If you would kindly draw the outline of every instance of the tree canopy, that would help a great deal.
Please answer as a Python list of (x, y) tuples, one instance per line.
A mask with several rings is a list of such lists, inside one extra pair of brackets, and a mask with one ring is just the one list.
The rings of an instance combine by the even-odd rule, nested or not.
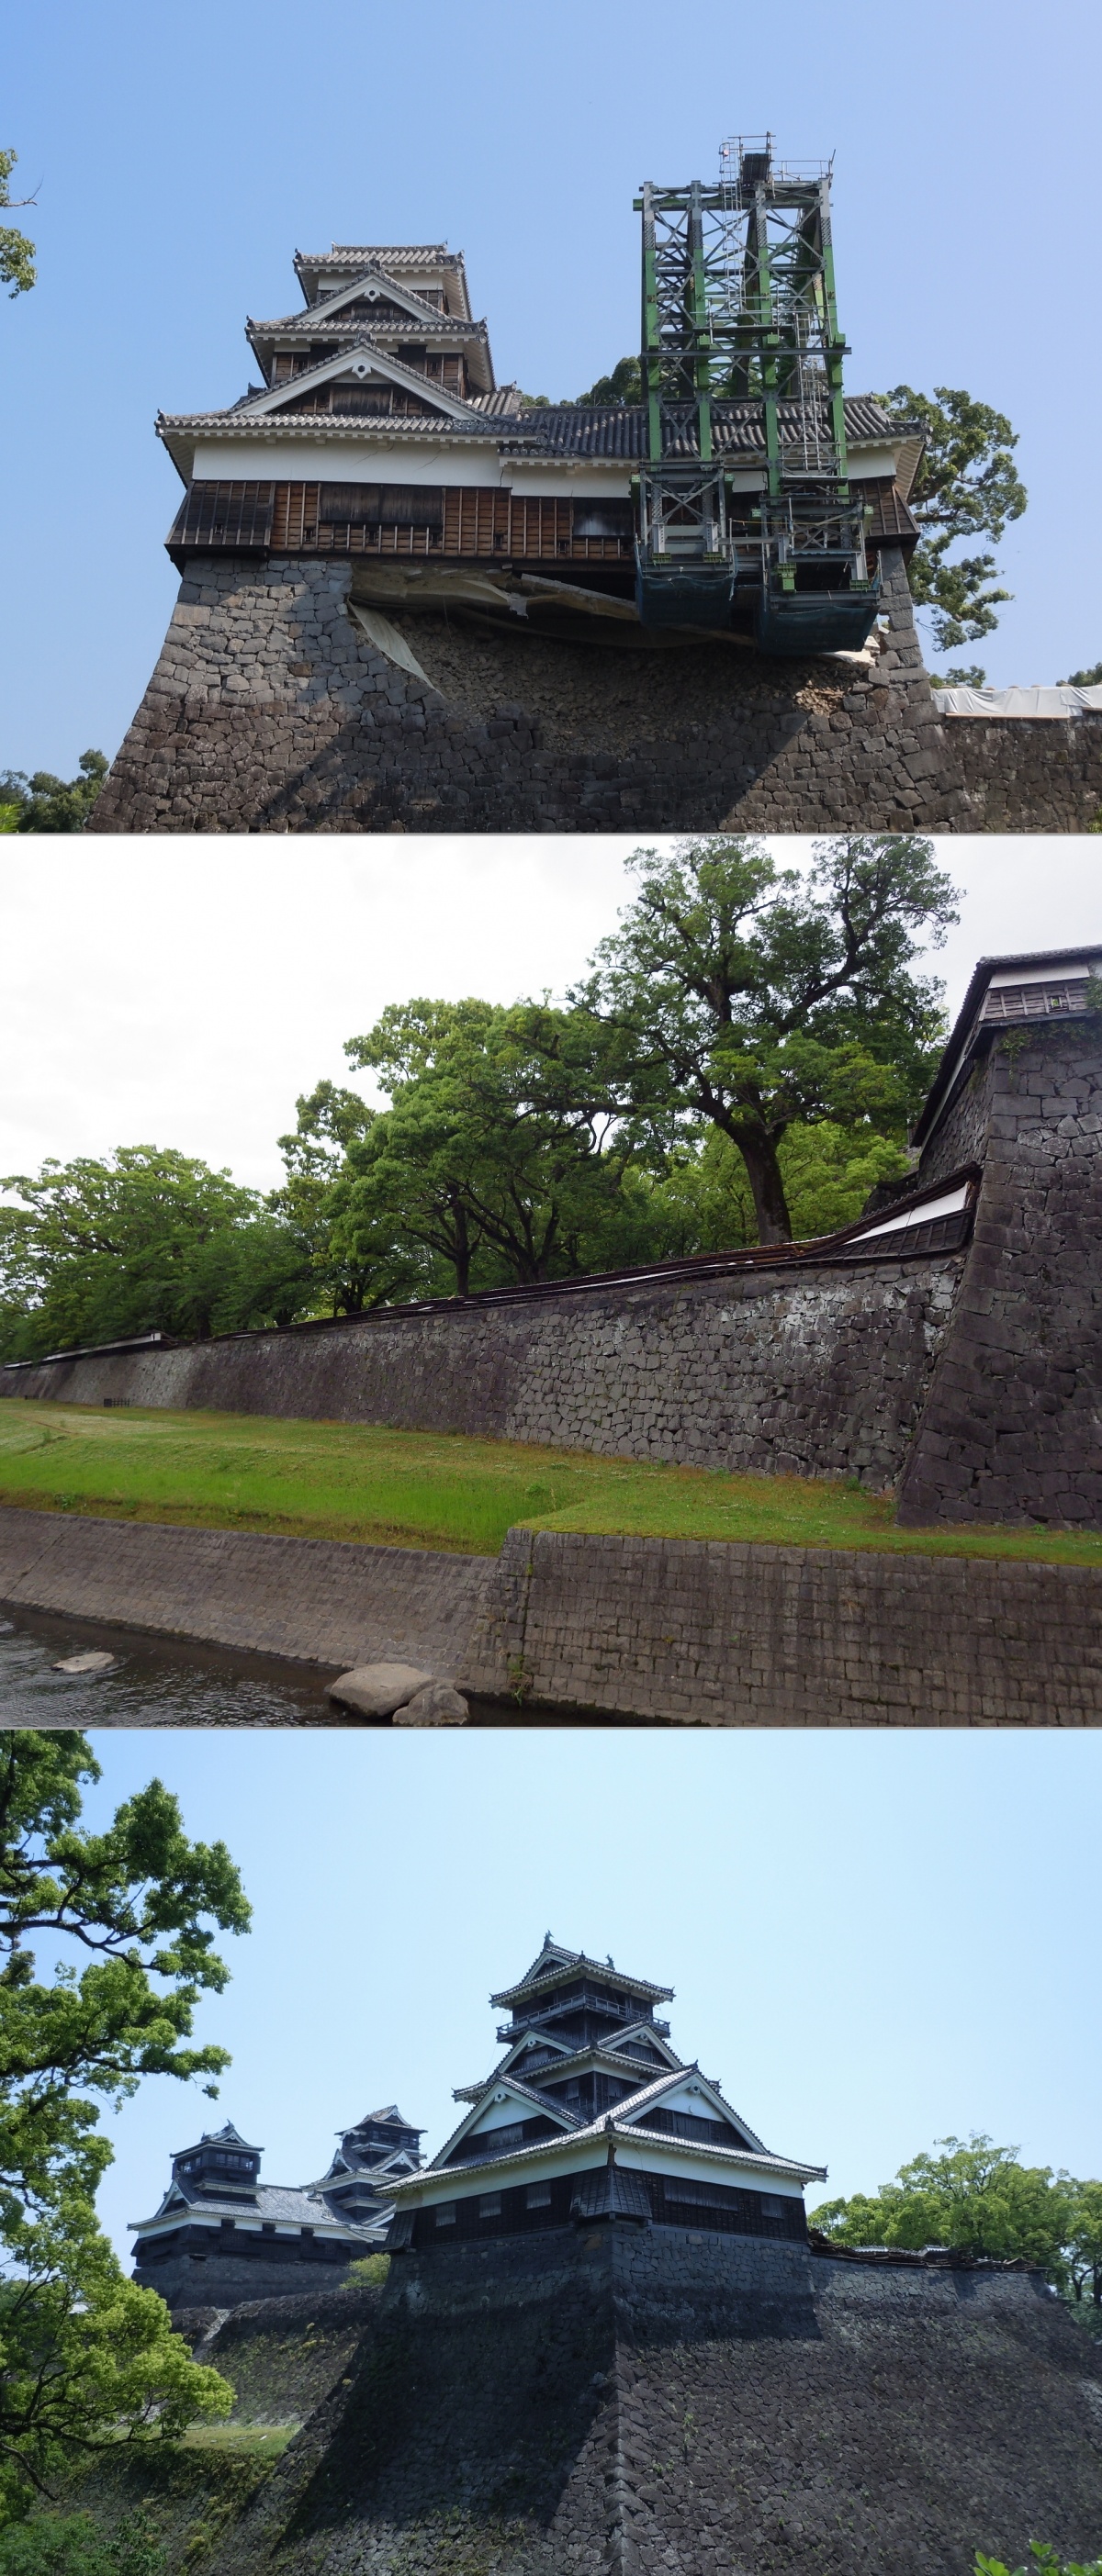
[(0, 830), (11, 832), (47, 832), (53, 834), (81, 831), (85, 826), (110, 766), (103, 752), (89, 749), (80, 756), (78, 777), (67, 782), (44, 770), (30, 776), (10, 770), (0, 775)]
[(0, 1184), (24, 1204), (0, 1206), (0, 1347), (8, 1358), (32, 1358), (53, 1350), (133, 1337), (157, 1330), (188, 1338), (290, 1319), (309, 1308), (316, 1293), (308, 1245), (289, 1214), (193, 1157), (143, 1144), (119, 1149), (105, 1161), (82, 1157), (66, 1165), (48, 1159), (37, 1176), (12, 1175)]
[(576, 397), (577, 403), (621, 407), (633, 406), (642, 402), (642, 384), (641, 361), (638, 355), (627, 355), (617, 363), (610, 374), (600, 377), (588, 391)]
[[(8, 285), (10, 298), (30, 290), (36, 282), (34, 259), (35, 246), (18, 228), (0, 225), (0, 282)], [(10, 177), (19, 156), (13, 149), (0, 149), (0, 208), (29, 203), (34, 199), (13, 200), (10, 193)]]
[(1079, 2182), (1066, 2173), (1021, 2165), (1016, 2148), (996, 2146), (988, 2136), (975, 2132), (967, 2139), (947, 2137), (900, 2168), (894, 2180), (872, 2194), (824, 2202), (809, 2213), (811, 2224), (836, 2243), (851, 2246), (877, 2245), (918, 2250), (927, 2245), (943, 2245), (967, 2256), (1027, 2260), (1044, 2270), (1053, 2284), (1081, 2300), (1086, 2288), (1096, 2303), (1102, 2302), (1102, 2183)]
[(908, 570), (915, 605), (929, 607), (936, 648), (951, 650), (989, 634), (997, 624), (997, 609), (1013, 595), (994, 584), (997, 563), (989, 551), (954, 554), (953, 549), (985, 537), (1000, 542), (1008, 523), (1022, 516), (1028, 499), (1012, 458), (1018, 440), (1006, 416), (960, 389), (936, 386), (932, 398), (904, 384), (879, 397), (898, 431), (922, 436), (925, 445), (909, 498), (909, 506), (922, 532)]
[[(227, 2411), (231, 2396), (216, 2372), (195, 2368), (159, 2297), (127, 2280), (95, 2218), (95, 2192), (113, 2152), (99, 2129), (99, 2103), (125, 2101), (147, 2074), (215, 2077), (229, 2061), (223, 2048), (192, 2044), (195, 2011), (203, 1994), (223, 1991), (229, 1971), (214, 1945), (216, 1930), (246, 1931), (250, 1912), (226, 1846), (189, 1843), (176, 1801), (157, 1780), (122, 1805), (104, 1831), (92, 1832), (81, 1821), (84, 1788), (101, 1776), (86, 1739), (73, 1733), (13, 1731), (0, 1742), (0, 2513), (17, 2514), (65, 2468), (110, 2441), (174, 2437), (194, 2418)], [(88, 1955), (84, 1966), (63, 1959), (48, 1983), (38, 1975), (37, 1952), (43, 1938)]]
[(648, 1118), (667, 1136), (687, 1122), (708, 1122), (728, 1137), (745, 1162), (761, 1242), (790, 1240), (792, 1227), (779, 1156), (780, 1143), (794, 1123), (828, 1120), (854, 1132), (902, 1137), (927, 1084), (943, 1029), (939, 987), (912, 971), (920, 946), (940, 944), (955, 914), (953, 891), (927, 840), (890, 834), (844, 837), (817, 844), (809, 879), (779, 868), (763, 842), (716, 836), (683, 843), (669, 860), (650, 849), (635, 853), (628, 863), (639, 880), (639, 895), (597, 951), (591, 973), (570, 1000), (619, 1034), (619, 1096), (637, 1119)]

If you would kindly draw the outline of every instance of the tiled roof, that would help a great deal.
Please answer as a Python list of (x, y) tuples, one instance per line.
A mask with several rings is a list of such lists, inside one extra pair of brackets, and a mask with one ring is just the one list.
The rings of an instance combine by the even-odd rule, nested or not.
[[(447, 423), (447, 435), (489, 434), (534, 456), (575, 456), (646, 460), (646, 414), (642, 406), (620, 408), (585, 405), (511, 411), (506, 407), (514, 388), (502, 388), (498, 394), (472, 398), (469, 407), (475, 418)], [(235, 429), (269, 434), (289, 425), (297, 435), (312, 420), (330, 422), (331, 415), (296, 412), (289, 422), (268, 413), (255, 422), (240, 420), (236, 405), (226, 409), (190, 415), (159, 415), (158, 433), (210, 430), (232, 424)], [(713, 415), (716, 446), (719, 455), (765, 455), (765, 438), (759, 404), (716, 404)], [(846, 400), (847, 435), (854, 443), (890, 437), (886, 415), (868, 397)], [(387, 438), (441, 427), (439, 420), (423, 423), (415, 416), (404, 415), (387, 421)], [(673, 442), (672, 454), (693, 456), (691, 407), (685, 407), (683, 433)], [(794, 408), (780, 405), (782, 442), (786, 428), (798, 426)], [(291, 379), (286, 389), (290, 398), (299, 380)]]
[[(521, 425), (526, 442), (532, 439), (545, 451), (645, 460), (647, 452), (647, 414), (644, 405), (618, 407), (586, 404), (531, 408), (522, 412)], [(765, 455), (763, 408), (758, 401), (714, 402), (713, 425), (717, 454), (747, 453)], [(847, 438), (857, 442), (890, 437), (890, 425), (886, 413), (869, 397), (855, 397), (844, 402)], [(690, 405), (672, 408), (665, 417), (673, 423), (674, 434), (669, 453), (689, 458), (695, 455), (695, 408)], [(801, 424), (798, 407), (781, 402), (779, 409), (781, 437), (799, 435)]]
[[(262, 2184), (249, 2194), (227, 2195), (224, 2199), (214, 2192), (190, 2192), (182, 2180), (154, 2215), (158, 2219), (178, 2213), (182, 2223), (186, 2216), (204, 2214), (214, 2218), (251, 2216), (264, 2221), (316, 2225), (331, 2222), (333, 2214), (313, 2190)], [(152, 2221), (137, 2223), (147, 2227)]]
[[(401, 335), (408, 339), (442, 336), (468, 345), (475, 340), (482, 342), (488, 338), (488, 326), (484, 320), (467, 322), (458, 317), (444, 313), (421, 316), (408, 313), (391, 320), (373, 311), (370, 324), (373, 334)], [(246, 326), (247, 337), (286, 331), (307, 337), (334, 336), (339, 332), (363, 334), (364, 315), (349, 316), (348, 308), (342, 308), (327, 319), (324, 308), (307, 308), (295, 315), (268, 320), (249, 319)]]
[(449, 251), (446, 245), (333, 245), (328, 251), (311, 254), (296, 252), (295, 263), (313, 267), (329, 266), (336, 262), (373, 262), (381, 264), (400, 262), (406, 266), (425, 268), (446, 263), (455, 266), (461, 265), (463, 254)]

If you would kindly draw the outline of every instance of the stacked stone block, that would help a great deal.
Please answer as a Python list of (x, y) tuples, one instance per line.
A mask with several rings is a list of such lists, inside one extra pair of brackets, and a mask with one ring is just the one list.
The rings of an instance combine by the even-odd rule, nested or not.
[(361, 572), (337, 559), (201, 557), (185, 576), (157, 666), (88, 826), (97, 832), (640, 831), (751, 829), (1082, 830), (1102, 804), (1102, 722), (989, 726), (939, 720), (917, 643), (902, 556), (892, 548), (882, 557), (886, 623), (873, 669), (826, 658), (800, 663), (764, 659), (735, 645), (615, 646), (496, 631), (439, 617), (399, 615), (424, 680), (372, 647), (347, 614)]

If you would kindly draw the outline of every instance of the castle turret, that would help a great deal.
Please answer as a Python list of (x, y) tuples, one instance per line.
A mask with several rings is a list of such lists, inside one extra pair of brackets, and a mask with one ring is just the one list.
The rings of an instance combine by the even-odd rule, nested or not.
[(169, 2188), (151, 2218), (131, 2224), (136, 2238), (134, 2279), (158, 2290), (171, 2307), (221, 2305), (302, 2291), (312, 2286), (337, 2287), (350, 2261), (386, 2247), (392, 2209), (371, 2177), (403, 2178), (417, 2169), (419, 2135), (391, 2105), (345, 2133), (328, 2174), (320, 2182), (300, 2187), (263, 2184), (259, 2179), (262, 2150), (246, 2141), (231, 2122), (173, 2155)]

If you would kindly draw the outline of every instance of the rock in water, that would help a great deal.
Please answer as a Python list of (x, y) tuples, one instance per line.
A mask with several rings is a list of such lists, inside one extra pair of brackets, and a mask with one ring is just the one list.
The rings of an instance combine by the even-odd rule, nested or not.
[(379, 1663), (354, 1668), (327, 1686), (327, 1697), (339, 1706), (365, 1717), (382, 1719), (390, 1717), (433, 1681), (432, 1675), (421, 1669), (398, 1663)]
[(449, 1684), (434, 1681), (421, 1690), (394, 1713), (394, 1725), (406, 1726), (460, 1725), (469, 1722), (469, 1709), (466, 1699)]
[(114, 1666), (117, 1660), (114, 1654), (103, 1650), (88, 1650), (55, 1662), (52, 1667), (53, 1671), (68, 1675), (87, 1675), (106, 1671)]

